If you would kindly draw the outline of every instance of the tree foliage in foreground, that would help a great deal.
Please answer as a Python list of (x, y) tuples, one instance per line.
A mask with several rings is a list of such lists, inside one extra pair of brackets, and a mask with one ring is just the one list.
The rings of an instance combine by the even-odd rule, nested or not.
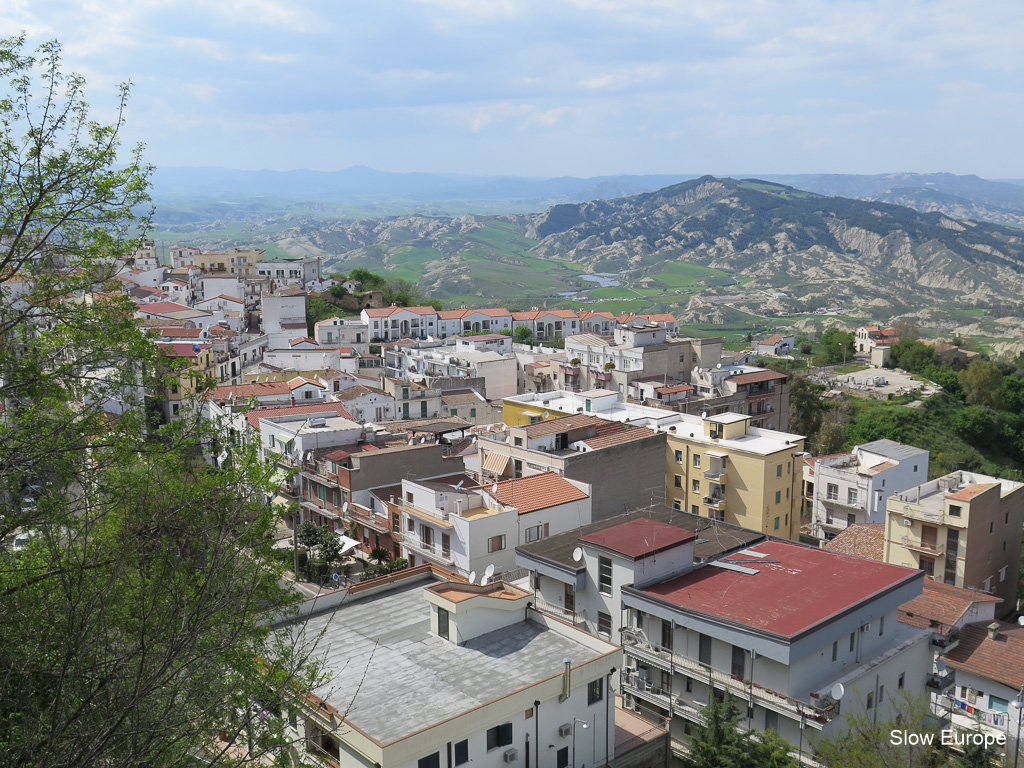
[[(159, 391), (162, 356), (134, 319), (128, 300), (92, 295), (114, 275), (114, 259), (131, 257), (148, 222), (132, 212), (147, 205), (148, 168), (134, 149), (119, 167), (120, 116), (111, 126), (90, 120), (80, 77), (62, 72), (59, 45), (51, 42), (30, 55), (19, 38), (0, 41), (0, 121), (0, 404), (0, 537), (32, 536), (24, 552), (0, 547), (0, 752), (4, 766), (192, 766), (198, 756), (217, 765), (261, 757), (287, 762), (279, 715), (291, 684), (307, 682), (314, 672), (272, 636), (262, 617), (290, 600), (268, 555), (275, 518), (264, 499), (271, 485), (265, 466), (191, 415), (169, 427), (158, 427), (147, 418), (147, 392)], [(213, 442), (228, 460), (217, 470), (202, 458)], [(119, 106), (124, 109), (127, 88), (120, 89)]]

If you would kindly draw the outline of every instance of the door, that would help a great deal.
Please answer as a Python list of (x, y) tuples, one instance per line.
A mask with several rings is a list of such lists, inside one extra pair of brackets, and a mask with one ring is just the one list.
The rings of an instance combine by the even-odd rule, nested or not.
[(921, 542), (922, 547), (935, 551), (936, 551), (937, 541), (937, 528), (933, 526), (922, 525)]
[(404, 401), (402, 409), (403, 414), (403, 418), (408, 419), (410, 414), (409, 409), (409, 403)]
[(566, 611), (575, 613), (575, 589), (573, 585), (567, 584), (564, 587), (564, 606)]

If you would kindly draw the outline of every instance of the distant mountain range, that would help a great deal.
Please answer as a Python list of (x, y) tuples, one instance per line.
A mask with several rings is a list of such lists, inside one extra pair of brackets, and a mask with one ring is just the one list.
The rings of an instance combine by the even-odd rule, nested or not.
[[(539, 211), (556, 204), (620, 198), (648, 192), (697, 178), (697, 174), (622, 175), (585, 178), (540, 178), (418, 173), (390, 173), (359, 166), (339, 171), (241, 171), (216, 168), (162, 168), (155, 171), (153, 193), (158, 205), (157, 224), (177, 228), (235, 219), (242, 221), (262, 220), (275, 215), (307, 215), (315, 217), (332, 214), (330, 205), (371, 206), (369, 216), (416, 212), (437, 213), (439, 204), (459, 203), (465, 212), (500, 212), (511, 213)], [(818, 174), (814, 175), (771, 175), (758, 178), (825, 195), (888, 202), (924, 212), (940, 212), (955, 217), (997, 222), (1024, 227), (1024, 180), (993, 181), (970, 175), (898, 173), (873, 175)], [(185, 211), (178, 203), (182, 200), (194, 201)], [(308, 204), (296, 209), (298, 202)]]

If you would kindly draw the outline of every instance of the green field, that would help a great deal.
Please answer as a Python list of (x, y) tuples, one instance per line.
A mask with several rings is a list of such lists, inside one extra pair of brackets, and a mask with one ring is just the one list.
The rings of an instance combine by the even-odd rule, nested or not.
[(687, 262), (666, 262), (663, 271), (649, 275), (670, 288), (688, 288), (696, 286), (703, 281), (706, 285), (733, 285), (737, 282), (726, 272)]

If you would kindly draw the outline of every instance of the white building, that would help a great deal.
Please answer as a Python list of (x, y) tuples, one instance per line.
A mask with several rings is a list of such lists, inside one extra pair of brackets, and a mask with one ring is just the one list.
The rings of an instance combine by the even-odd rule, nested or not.
[(261, 294), (261, 303), (263, 331), (267, 335), (282, 333), (294, 336), (306, 334), (306, 294), (298, 289), (287, 289), (274, 294)]
[(898, 622), (898, 607), (922, 592), (923, 573), (777, 540), (763, 541), (699, 565), (693, 563), (698, 534), (642, 517), (588, 533), (578, 539), (581, 573), (568, 573), (526, 553), (519, 562), (541, 574), (538, 605), (556, 603), (571, 587), (576, 611), (586, 610), (585, 625), (595, 624), (599, 635), (622, 642), (626, 656), (621, 684), (625, 706), (657, 718), (669, 717), (672, 741), (685, 743), (703, 721), (702, 710), (715, 692), (728, 692), (747, 705), (739, 717), (742, 730), (775, 730), (809, 759), (812, 738), (828, 738), (847, 726), (847, 715), (867, 712), (884, 720), (894, 716), (893, 704), (901, 691), (923, 696), (931, 673), (930, 632)]
[(321, 259), (317, 257), (290, 257), (274, 260), (257, 262), (255, 266), (257, 275), (271, 278), (276, 286), (290, 285), (302, 287), (313, 281), (319, 281), (321, 277)]
[(335, 392), (332, 396), (334, 400), (344, 403), (346, 408), (354, 417), (363, 422), (385, 422), (399, 418), (399, 413), (394, 396), (376, 387), (356, 383)]
[(443, 339), (448, 337), (465, 333), (498, 333), (502, 331), (511, 331), (513, 327), (512, 313), (506, 309), (498, 308), (470, 309), (463, 308), (456, 310), (443, 310), (437, 312), (438, 322), (436, 335)]
[(424, 339), (438, 334), (438, 313), (431, 307), (404, 307), (392, 306), (384, 308), (366, 308), (361, 311), (361, 321), (367, 325), (371, 340), (392, 341), (408, 338)]
[(399, 497), (391, 502), (392, 489), (386, 488), (375, 494), (379, 502), (398, 518), (402, 536), (401, 542), (403, 555), (415, 563), (432, 562), (466, 575), (473, 573), (483, 574), (488, 567), (499, 574), (515, 569), (515, 547), (589, 524), (591, 520), (590, 485), (564, 478), (550, 472), (473, 488), (472, 479), (464, 476), (421, 481), (403, 480)]
[(321, 321), (314, 325), (314, 336), (317, 343), (326, 346), (338, 346), (349, 347), (360, 353), (366, 353), (369, 349), (369, 330), (366, 324), (361, 319), (332, 317)]
[(615, 758), (615, 706), (609, 685), (613, 670), (621, 665), (621, 648), (530, 608), (532, 593), (499, 581), (485, 586), (443, 580), (442, 572), (422, 566), (386, 579), (373, 580), (299, 606), (305, 621), (276, 628), (292, 643), (324, 659), (327, 682), (292, 701), (292, 726), (286, 736), (315, 757), (335, 765), (369, 768), (437, 768), (472, 764), (478, 767), (604, 765)]
[(861, 523), (884, 523), (886, 519), (886, 501), (892, 494), (904, 491), (927, 482), (929, 458), (929, 451), (886, 439), (882, 439), (854, 447), (851, 453), (808, 459), (812, 483), (812, 534), (818, 538), (831, 539), (850, 525)]
[(755, 348), (757, 355), (778, 356), (788, 356), (795, 348), (795, 336), (781, 335), (776, 334), (757, 341)]
[(517, 362), (512, 350), (512, 339), (499, 333), (474, 337), (449, 339), (445, 341), (422, 341), (391, 346), (384, 353), (386, 375), (409, 381), (422, 381), (430, 385), (438, 379), (456, 379), (479, 380), (487, 400), (497, 400), (515, 395), (517, 391)]

